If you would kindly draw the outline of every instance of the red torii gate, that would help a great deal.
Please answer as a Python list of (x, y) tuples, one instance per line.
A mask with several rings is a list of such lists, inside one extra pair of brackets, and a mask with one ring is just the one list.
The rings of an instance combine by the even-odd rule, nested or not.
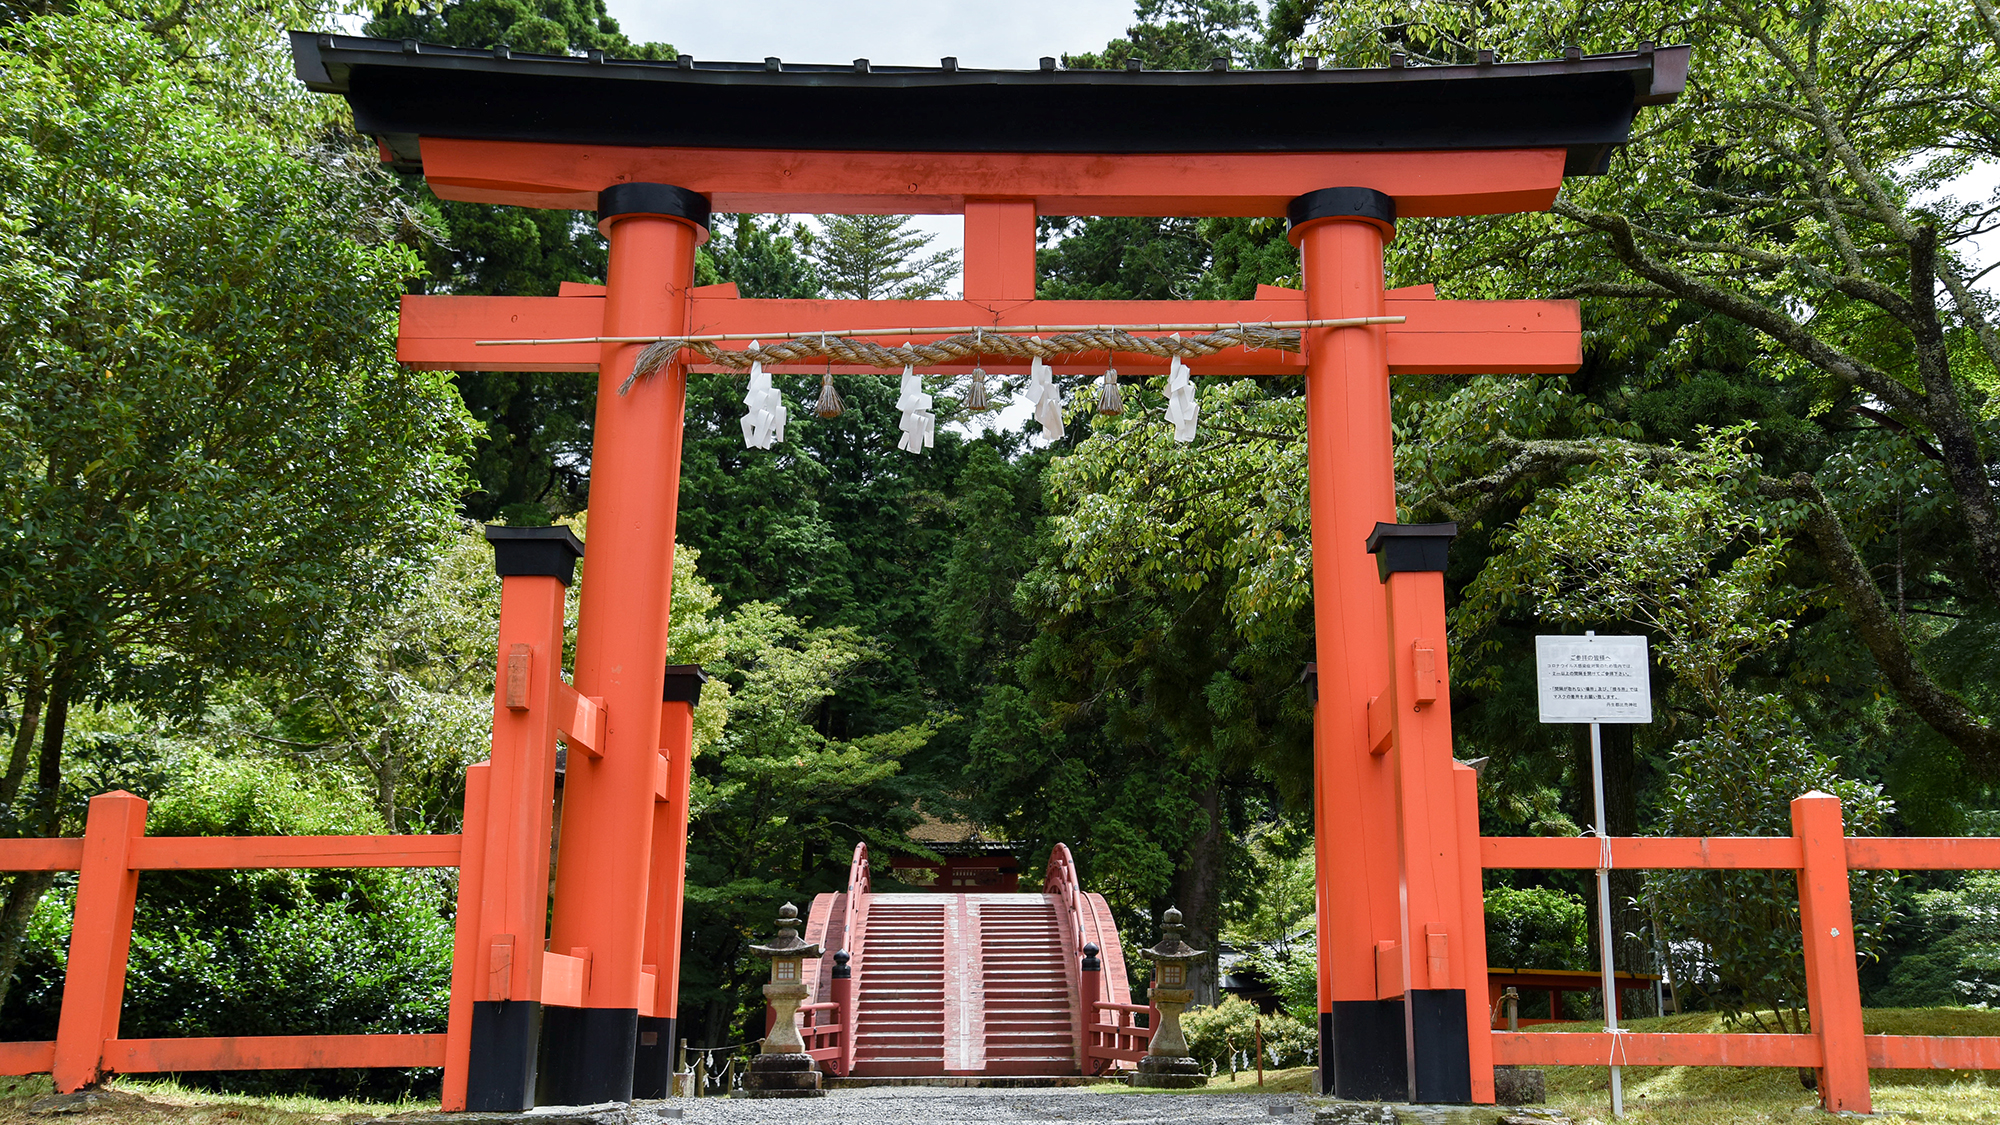
[[(584, 596), (572, 687), (560, 677), (561, 586), (581, 543), (524, 529), (503, 545), (502, 569), (547, 581), (515, 584), (503, 608), (492, 764), (473, 787), (487, 812), (485, 839), (466, 842), (459, 981), (447, 1061), (446, 1108), (509, 1109), (665, 1095), (674, 1037), (686, 823), (694, 670), (664, 668), (687, 364), (678, 363), (619, 394), (641, 344), (476, 347), (475, 340), (758, 332), (764, 339), (893, 326), (1233, 323), (1403, 315), (1403, 324), (1305, 330), (1302, 353), (1233, 351), (1192, 361), (1196, 374), (1305, 376), (1317, 662), (1314, 742), (1323, 1085), (1343, 1098), (1492, 1101), (1474, 778), (1451, 760), (1441, 572), (1449, 528), (1395, 526), (1389, 374), (1566, 372), (1580, 364), (1579, 312), (1572, 301), (1439, 302), (1428, 286), (1384, 292), (1382, 253), (1398, 218), (1495, 214), (1548, 208), (1565, 174), (1601, 172), (1641, 106), (1672, 100), (1684, 84), (1687, 49), (1668, 48), (1541, 62), (1366, 70), (1229, 71), (1006, 71), (764, 63), (618, 62), (294, 32), (297, 73), (313, 89), (345, 95), (388, 162), (421, 172), (442, 198), (595, 212), (611, 249), (605, 286), (566, 285), (557, 298), (411, 297), (404, 301), (399, 357), (433, 369), (597, 371), (600, 389), (592, 462), (591, 581)], [(712, 211), (965, 214), (964, 298), (954, 302), (743, 300), (731, 286), (694, 287), (694, 255)], [(1248, 302), (1037, 301), (1034, 264), (1037, 215), (1286, 216), (1303, 257), (1303, 292), (1262, 286)], [(569, 759), (553, 924), (543, 933), (553, 733), (560, 726), (588, 748)], [(1129, 375), (1165, 373), (1156, 357), (1110, 356)]]

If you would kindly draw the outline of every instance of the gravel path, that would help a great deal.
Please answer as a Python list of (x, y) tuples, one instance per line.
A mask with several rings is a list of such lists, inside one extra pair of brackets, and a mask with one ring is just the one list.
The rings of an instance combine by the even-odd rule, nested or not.
[[(1312, 1125), (1313, 1113), (1300, 1096), (1279, 1094), (1199, 1095), (1098, 1093), (1082, 1088), (1009, 1090), (920, 1087), (879, 1087), (832, 1091), (821, 1099), (678, 1099), (649, 1105), (682, 1110), (682, 1120), (690, 1125), (960, 1125), (1039, 1125), (1060, 1122), (1196, 1125)], [(1271, 1113), (1289, 1106), (1291, 1113)]]

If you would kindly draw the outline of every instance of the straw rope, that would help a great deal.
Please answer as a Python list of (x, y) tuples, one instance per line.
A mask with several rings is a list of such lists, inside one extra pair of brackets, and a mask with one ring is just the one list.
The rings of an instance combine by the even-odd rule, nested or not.
[(1234, 347), (1275, 350), (1299, 350), (1302, 332), (1259, 325), (1241, 325), (1192, 336), (1138, 337), (1121, 328), (1101, 327), (1059, 333), (1046, 338), (974, 331), (932, 342), (889, 347), (838, 335), (808, 336), (733, 351), (711, 340), (672, 338), (655, 341), (640, 353), (631, 376), (620, 386), (621, 395), (640, 377), (665, 367), (680, 350), (695, 351), (711, 364), (735, 370), (748, 370), (753, 363), (784, 364), (817, 359), (885, 369), (942, 364), (988, 356), (1051, 358), (1095, 352), (1115, 352), (1187, 359), (1209, 355)]

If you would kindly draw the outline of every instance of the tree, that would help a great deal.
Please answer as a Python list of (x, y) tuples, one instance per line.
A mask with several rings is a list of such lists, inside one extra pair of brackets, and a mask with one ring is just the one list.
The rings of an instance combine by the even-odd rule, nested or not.
[(1273, 397), (1251, 379), (1203, 387), (1202, 437), (1190, 446), (1173, 441), (1155, 391), (1132, 387), (1125, 416), (1095, 421), (1091, 434), (1048, 470), (1048, 544), (1015, 595), (1038, 627), (1016, 668), (1016, 681), (988, 692), (972, 740), (974, 768), (987, 784), (973, 800), (982, 818), (1041, 848), (1064, 839), (1082, 856), (1088, 884), (1107, 895), (1131, 937), (1150, 931), (1149, 917), (1178, 904), (1197, 944), (1212, 949), (1240, 866), (1237, 841), (1252, 822), (1306, 807), (1310, 781), (1310, 715), (1296, 676), (1310, 651), (1308, 556), (1301, 553), (1306, 517), (1302, 399)]
[(1263, 36), (1263, 19), (1254, 0), (1136, 0), (1133, 25), (1124, 39), (1111, 41), (1101, 53), (1064, 54), (1063, 65), (1069, 69), (1121, 69), (1133, 57), (1152, 69), (1206, 69), (1211, 58), (1222, 57), (1261, 66), (1272, 54)]
[[(472, 519), (535, 525), (575, 514), (586, 506), (596, 387), (594, 381), (574, 375), (524, 372), (460, 372), (453, 380), (481, 430), (470, 469), (474, 481), (462, 500), (464, 513)], [(437, 217), (441, 232), (423, 247), (428, 271), (419, 291), (479, 295), (554, 296), (562, 282), (602, 283), (608, 261), (606, 245), (589, 213), (439, 200), (414, 176), (404, 186), (414, 204)], [(371, 35), (478, 48), (505, 46), (521, 52), (568, 54), (597, 49), (623, 59), (673, 59), (677, 51), (665, 43), (634, 43), (623, 34), (602, 0), (455, 0), (441, 5), (381, 4), (363, 30)]]
[(819, 215), (820, 232), (805, 248), (829, 294), (856, 299), (927, 299), (943, 295), (946, 285), (960, 273), (956, 251), (924, 252), (935, 236), (911, 229), (909, 217), (893, 215)]
[[(1848, 835), (1878, 835), (1890, 809), (1878, 787), (1841, 777), (1836, 761), (1817, 749), (1781, 697), (1766, 696), (1740, 700), (1707, 733), (1678, 747), (1662, 808), (1661, 829), (1674, 836), (1778, 836), (1790, 833), (1789, 801), (1811, 791), (1839, 796)], [(1676, 870), (1648, 872), (1647, 885), (1657, 894), (1668, 930), (1695, 938), (1713, 962), (1715, 989), (1709, 988), (1709, 1003), (1766, 1031), (1766, 1012), (1781, 1032), (1807, 1032), (1807, 981), (1800, 929), (1796, 872), (1785, 870), (1725, 871)], [(1863, 959), (1879, 953), (1887, 924), (1893, 919), (1889, 893), (1894, 873), (1855, 873), (1851, 876), (1854, 940)], [(1675, 978), (1703, 985), (1699, 975), (1681, 972)], [(1811, 1069), (1801, 1069), (1801, 1079), (1811, 1088)]]
[[(0, 649), (7, 693), (19, 701), (0, 801), (10, 834), (57, 833), (65, 730), (70, 709), (91, 700), (142, 700), (159, 715), (188, 715), (217, 676), (309, 664), (338, 619), (386, 604), (448, 511), (467, 434), (463, 415), (442, 378), (394, 363), (392, 314), (415, 259), (398, 241), (410, 216), (351, 140), (325, 134), (265, 57), (229, 53), (251, 20), (217, 7), (169, 28), (169, 44), (138, 21), (98, 10), (33, 18), (0, 29), (0, 208), (13, 218), (0, 233), (0, 401)], [(4, 982), (45, 876), (17, 876), (0, 917), (0, 982)]]
[[(1766, 498), (1790, 503), (1789, 525), (1814, 579), (1873, 661), (1872, 675), (1970, 769), (2000, 767), (2000, 729), (1989, 675), (1967, 675), (1963, 655), (1990, 652), (2000, 598), (2000, 514), (1994, 494), (1995, 425), (1990, 403), (2000, 342), (1994, 307), (1962, 251), (1994, 212), (1949, 190), (1954, 176), (1996, 151), (1988, 113), (2000, 46), (1989, 7), (1976, 4), (1701, 5), (1650, 1), (1608, 4), (1372, 4), (1329, 9), (1306, 43), (1348, 65), (1378, 65), (1393, 46), (1423, 61), (1467, 60), (1484, 45), (1521, 57), (1553, 57), (1566, 42), (1601, 51), (1628, 46), (1635, 35), (1693, 43), (1692, 83), (1676, 104), (1648, 110), (1639, 139), (1613, 159), (1612, 175), (1569, 184), (1550, 216), (1427, 224), (1397, 240), (1398, 261), (1473, 289), (1515, 287), (1589, 298), (1613, 340), (1672, 335), (1650, 381), (1693, 374), (1685, 361), (1728, 333), (1717, 322), (1741, 327), (1765, 385), (1798, 389), (1793, 438), (1756, 485)], [(1490, 496), (1596, 457), (1592, 451), (1500, 447)]]
[(902, 729), (849, 740), (828, 737), (814, 721), (840, 682), (878, 654), (872, 645), (850, 628), (810, 629), (766, 603), (750, 603), (729, 616), (714, 639), (719, 652), (709, 667), (722, 670), (730, 689), (729, 722), (715, 750), (697, 757), (690, 799), (690, 848), (681, 1018), (696, 1042), (730, 1042), (739, 1020), (749, 1023), (747, 1038), (761, 1034), (764, 1005), (756, 990), (761, 973), (746, 956), (748, 944), (766, 930), (774, 902), (807, 902), (815, 892), (839, 890), (856, 836), (874, 844), (908, 845), (902, 830), (917, 821), (909, 788), (898, 783), (901, 761), (925, 743), (936, 723), (925, 719)]

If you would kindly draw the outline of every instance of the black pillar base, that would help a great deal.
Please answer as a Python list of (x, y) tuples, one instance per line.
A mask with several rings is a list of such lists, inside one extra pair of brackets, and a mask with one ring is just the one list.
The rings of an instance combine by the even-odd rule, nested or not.
[(1323, 1040), (1331, 1045), (1323, 1056), (1323, 1070), (1331, 1063), (1329, 1092), (1342, 1099), (1370, 1101), (1405, 1101), (1410, 1097), (1405, 1047), (1404, 1006), (1401, 1000), (1355, 1001), (1333, 1001), (1333, 1012), (1322, 1014)]
[(641, 1017), (637, 1020), (637, 1042), (634, 1053), (632, 1092), (635, 1099), (663, 1099), (671, 1096), (676, 1044), (676, 1019), (669, 1017)]
[(1414, 1063), (1414, 1100), (1420, 1103), (1471, 1103), (1471, 1089), (1465, 990), (1459, 989), (1412, 989), (1408, 995)]
[(538, 1047), (543, 1012), (539, 1002), (524, 1000), (473, 1002), (467, 1077), (467, 1109), (471, 1111), (520, 1112), (534, 1107)]
[(632, 1101), (638, 1017), (636, 1009), (549, 1007), (544, 1010), (542, 1023), (541, 1060), (537, 1096), (539, 1105), (584, 1105)]
[(1328, 1096), (1335, 1094), (1333, 1038), (1333, 1020), (1330, 1012), (1321, 1011), (1318, 1018), (1318, 1044), (1319, 1054), (1318, 1081), (1314, 1092)]

